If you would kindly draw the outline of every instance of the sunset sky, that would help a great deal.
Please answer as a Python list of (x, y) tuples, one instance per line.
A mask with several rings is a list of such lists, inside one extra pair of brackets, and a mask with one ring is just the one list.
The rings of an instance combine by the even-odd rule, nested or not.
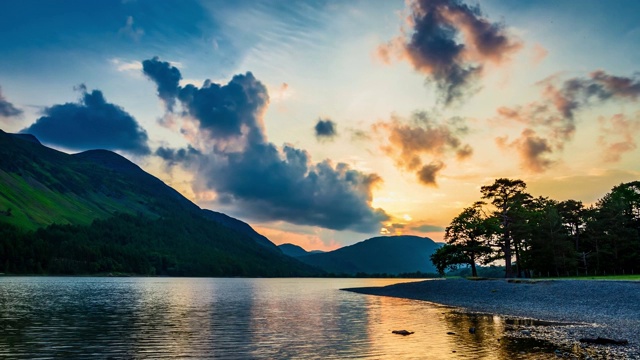
[(74, 1), (1, 0), (0, 127), (3, 131), (32, 133), (48, 146), (71, 153), (97, 148), (115, 150), (201, 206), (242, 219), (276, 243), (295, 243), (307, 249), (330, 250), (380, 234), (414, 234), (442, 241), (444, 227), (464, 208), (480, 198), (479, 188), (501, 177), (524, 179), (533, 195), (593, 203), (618, 183), (640, 179), (640, 103), (640, 1), (455, 1), (451, 0), (385, 1), (154, 1), (150, 0)]

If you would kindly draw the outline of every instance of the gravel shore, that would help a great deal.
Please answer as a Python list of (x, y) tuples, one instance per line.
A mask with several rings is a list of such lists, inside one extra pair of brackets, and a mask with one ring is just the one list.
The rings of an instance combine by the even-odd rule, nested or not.
[(396, 297), (428, 301), (445, 305), (463, 308), (467, 311), (496, 314), (508, 317), (529, 318), (563, 323), (567, 325), (552, 326), (543, 331), (532, 331), (539, 337), (565, 347), (586, 346), (579, 343), (579, 339), (585, 337), (602, 337), (629, 340), (629, 346), (587, 346), (592, 358), (621, 359), (640, 359), (640, 282), (624, 281), (557, 280), (551, 281), (485, 280), (447, 279), (398, 284), (382, 287), (343, 289), (349, 291), (365, 294)]

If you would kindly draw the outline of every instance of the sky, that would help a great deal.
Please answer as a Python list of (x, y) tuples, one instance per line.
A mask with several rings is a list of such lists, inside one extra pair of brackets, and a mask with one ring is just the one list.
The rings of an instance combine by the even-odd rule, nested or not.
[(82, 1), (0, 0), (0, 44), (0, 127), (3, 131), (33, 133), (46, 145), (70, 153), (99, 148), (116, 151), (176, 189), (203, 208), (220, 211), (243, 220), (277, 244), (292, 243), (308, 249), (330, 250), (380, 235), (419, 235), (442, 241), (445, 227), (463, 208), (480, 199), (480, 188), (498, 178), (524, 179), (532, 195), (594, 203), (616, 184), (639, 179), (640, 103), (640, 2), (629, 0), (611, 2), (584, 0), (463, 1), (445, 0), (264, 1), (118, 0)]

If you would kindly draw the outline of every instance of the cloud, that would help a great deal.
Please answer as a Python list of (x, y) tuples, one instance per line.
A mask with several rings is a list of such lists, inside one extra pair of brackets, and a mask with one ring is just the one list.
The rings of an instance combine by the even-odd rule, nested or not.
[(81, 84), (80, 89), (82, 96), (78, 103), (67, 103), (46, 108), (43, 116), (30, 126), (20, 132), (29, 133), (38, 137), (41, 141), (75, 150), (102, 149), (127, 151), (136, 154), (144, 155), (150, 153), (147, 133), (132, 116), (119, 106), (107, 102), (100, 90), (94, 90), (88, 93), (85, 86)]
[(118, 32), (120, 35), (124, 35), (129, 37), (134, 41), (138, 42), (144, 34), (144, 30), (138, 27), (134, 27), (134, 19), (132, 16), (128, 16), (125, 25), (121, 28), (120, 28)]
[(422, 166), (422, 168), (418, 170), (417, 174), (420, 182), (426, 185), (433, 186), (437, 186), (436, 180), (436, 176), (439, 171), (443, 169), (444, 165), (441, 161), (434, 161), (429, 164)]
[(253, 137), (250, 141), (261, 142), (265, 141), (262, 118), (269, 102), (269, 95), (266, 87), (254, 77), (250, 71), (245, 74), (235, 75), (228, 84), (222, 85), (206, 80), (201, 88), (189, 84), (180, 89), (178, 96), (181, 103), (191, 117), (198, 120), (200, 130), (206, 130), (212, 139), (223, 140), (232, 137), (239, 137), (246, 135)]
[[(328, 159), (314, 164), (308, 153), (291, 145), (277, 146), (268, 141), (264, 130), (263, 117), (269, 103), (269, 95), (266, 87), (249, 72), (233, 77), (226, 86), (206, 80), (201, 87), (190, 85), (182, 87), (171, 82), (165, 97), (179, 102), (183, 110), (182, 115), (192, 128), (182, 130), (194, 146), (183, 149), (160, 148), (156, 153), (170, 164), (179, 164), (195, 173), (194, 190), (202, 192), (215, 191), (217, 195), (215, 202), (242, 210), (243, 214), (260, 221), (283, 220), (294, 224), (317, 226), (335, 230), (352, 230), (360, 232), (378, 232), (381, 222), (390, 218), (383, 210), (371, 208), (373, 189), (383, 181), (377, 174), (369, 174), (353, 169), (345, 163), (332, 163)], [(161, 70), (147, 74), (159, 86), (169, 80), (181, 77), (180, 70), (155, 58), (142, 63), (152, 64)]]
[[(454, 154), (460, 161), (472, 156), (473, 150), (469, 144), (463, 144), (462, 139), (469, 131), (464, 119), (458, 117), (454, 117), (444, 121), (437, 121), (430, 115), (425, 112), (415, 112), (408, 122), (394, 116), (390, 121), (377, 123), (373, 126), (375, 132), (384, 134), (387, 142), (380, 147), (387, 155), (394, 159), (397, 167), (404, 170), (416, 172), (418, 178), (423, 184), (436, 185), (435, 176), (444, 166), (441, 160), (445, 158), (450, 154)], [(425, 156), (438, 160), (425, 166), (422, 161)]]
[(563, 80), (558, 76), (552, 76), (538, 83), (542, 88), (541, 99), (527, 104), (513, 107), (501, 107), (497, 109), (497, 121), (505, 123), (521, 123), (527, 128), (516, 143), (506, 144), (506, 138), (498, 138), (497, 142), (503, 146), (519, 148), (524, 167), (536, 172), (545, 171), (553, 161), (547, 157), (555, 152), (563, 150), (566, 143), (572, 140), (577, 128), (579, 111), (608, 102), (617, 101), (637, 101), (640, 96), (640, 75), (636, 74), (630, 77), (613, 76), (599, 70), (590, 73), (588, 77), (577, 77)]
[(319, 140), (333, 140), (337, 135), (337, 124), (333, 121), (329, 119), (324, 120), (319, 118), (314, 128), (316, 138)]
[(23, 111), (22, 110), (17, 108), (10, 102), (6, 100), (2, 94), (1, 89), (0, 87), (0, 117), (16, 117), (22, 115)]
[(548, 50), (541, 45), (536, 43), (532, 49), (532, 61), (534, 65), (538, 65), (546, 58), (548, 54)]
[(515, 149), (520, 157), (523, 168), (529, 171), (538, 173), (543, 172), (551, 166), (555, 162), (547, 157), (547, 156), (553, 153), (553, 148), (547, 139), (538, 136), (534, 130), (530, 129), (526, 129), (521, 133), (520, 137), (509, 143), (507, 137), (500, 137), (496, 139), (497, 144), (504, 149)]
[(334, 164), (327, 160), (315, 164), (311, 163), (309, 155), (306, 151), (285, 145), (281, 151), (271, 143), (252, 144), (242, 152), (215, 154), (218, 161), (209, 164), (207, 186), (214, 189), (220, 194), (227, 195), (255, 218), (261, 220), (282, 220), (301, 225), (314, 225), (336, 230), (349, 229), (362, 232), (378, 231), (381, 222), (389, 217), (381, 209), (371, 209), (372, 190), (381, 182), (381, 178), (375, 174), (365, 174), (342, 163)]
[(423, 224), (423, 225), (416, 226), (409, 228), (412, 230), (420, 232), (440, 232), (445, 230), (445, 228), (441, 226), (431, 225), (427, 224)]
[(460, 148), (456, 151), (456, 158), (461, 161), (470, 158), (473, 154), (473, 148), (468, 144), (466, 144)]
[(127, 61), (117, 58), (113, 58), (109, 60), (116, 68), (116, 70), (120, 72), (135, 71), (139, 72), (138, 71), (142, 70), (142, 65), (143, 64), (138, 61)]
[[(604, 149), (603, 158), (605, 162), (615, 162), (619, 161), (624, 153), (632, 151), (637, 148), (637, 144), (635, 140), (636, 135), (640, 132), (640, 112), (637, 112), (634, 120), (623, 114), (617, 114), (608, 119), (601, 117), (599, 119), (601, 134), (598, 139), (598, 144)], [(613, 137), (617, 140), (612, 140)]]
[(190, 145), (189, 144), (186, 148), (174, 149), (167, 147), (160, 147), (155, 151), (155, 155), (163, 159), (169, 166), (173, 166), (179, 164), (188, 164), (192, 163), (198, 159), (202, 154), (201, 152)]
[(378, 55), (383, 61), (390, 63), (393, 57), (407, 61), (418, 71), (426, 75), (428, 81), (434, 82), (444, 104), (448, 105), (465, 97), (471, 89), (487, 63), (500, 64), (509, 59), (510, 55), (521, 48), (521, 43), (511, 38), (501, 24), (491, 22), (483, 16), (479, 6), (471, 7), (456, 0), (416, 0), (410, 3), (411, 14), (409, 20), (411, 29), (401, 31), (408, 36), (399, 37), (378, 47)]
[(372, 138), (369, 132), (366, 131), (362, 129), (354, 128), (347, 128), (346, 131), (351, 134), (350, 135), (350, 140), (353, 142), (357, 142), (370, 141)]
[(179, 90), (179, 83), (182, 78), (179, 69), (168, 62), (161, 62), (157, 56), (153, 58), (142, 62), (142, 69), (144, 74), (156, 83), (158, 95), (164, 103), (167, 110), (172, 112)]

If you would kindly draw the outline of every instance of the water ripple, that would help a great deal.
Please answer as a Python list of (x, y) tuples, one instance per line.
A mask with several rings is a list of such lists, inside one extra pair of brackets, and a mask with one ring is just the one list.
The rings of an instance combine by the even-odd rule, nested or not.
[[(215, 359), (339, 359), (360, 358), (383, 359), (448, 359), (452, 358), (493, 359), (534, 358), (511, 352), (498, 341), (504, 331), (504, 321), (499, 318), (458, 314), (449, 309), (417, 301), (361, 295), (337, 290), (345, 287), (385, 285), (399, 280), (347, 279), (215, 279), (163, 278), (110, 278), (0, 277), (0, 358), (24, 359), (77, 358), (97, 357), (108, 359), (208, 358)], [(395, 329), (407, 329), (416, 333), (406, 337), (390, 334)], [(467, 333), (470, 326), (478, 329), (475, 335)]]

